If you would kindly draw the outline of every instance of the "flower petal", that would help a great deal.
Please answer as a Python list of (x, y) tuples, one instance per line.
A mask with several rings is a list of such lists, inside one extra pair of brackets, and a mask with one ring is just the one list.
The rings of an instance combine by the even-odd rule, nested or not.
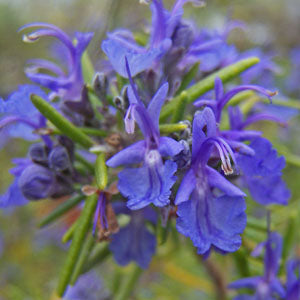
[(177, 230), (184, 235), (190, 238), (197, 249), (199, 254), (205, 254), (213, 246), (225, 252), (233, 252), (239, 249), (241, 243), (241, 239), (240, 235), (243, 231), (246, 225), (245, 202), (244, 198), (240, 197), (231, 197), (227, 196), (215, 197), (210, 193), (195, 190), (192, 194), (191, 201), (187, 201), (180, 204), (177, 211), (178, 216), (177, 223)]
[(176, 181), (176, 177), (174, 175), (177, 169), (177, 164), (171, 161), (166, 161), (164, 165), (163, 164), (152, 167), (151, 168), (145, 165), (140, 168), (125, 169), (119, 173), (119, 181), (118, 188), (123, 195), (129, 199), (127, 204), (129, 208), (134, 210), (142, 208), (152, 203), (156, 206), (162, 207), (170, 203), (169, 197), (171, 193), (170, 189)]
[(161, 137), (159, 140), (159, 148), (158, 150), (163, 157), (167, 157), (168, 156), (172, 157), (176, 155), (181, 151), (184, 149), (182, 145), (180, 143), (169, 137)]
[(107, 166), (114, 168), (119, 166), (122, 165), (128, 165), (141, 162), (144, 158), (145, 152), (145, 141), (140, 141), (134, 144), (133, 144), (117, 153), (106, 162)]
[(189, 200), (191, 194), (195, 188), (196, 186), (196, 177), (193, 169), (190, 169), (185, 175), (181, 182), (180, 186), (177, 192), (175, 200), (175, 204), (178, 205), (184, 202)]

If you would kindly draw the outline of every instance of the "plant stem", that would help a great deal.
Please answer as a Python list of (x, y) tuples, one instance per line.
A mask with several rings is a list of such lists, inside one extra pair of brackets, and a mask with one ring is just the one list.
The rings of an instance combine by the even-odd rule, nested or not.
[(135, 287), (137, 282), (143, 271), (139, 266), (135, 265), (134, 266), (130, 274), (126, 276), (123, 283), (120, 287), (114, 299), (117, 300), (125, 300), (130, 299), (130, 297)]

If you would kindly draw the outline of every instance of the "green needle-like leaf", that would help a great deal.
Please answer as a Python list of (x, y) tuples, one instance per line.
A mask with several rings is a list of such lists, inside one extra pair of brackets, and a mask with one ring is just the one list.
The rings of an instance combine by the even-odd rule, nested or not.
[(52, 223), (62, 216), (67, 212), (73, 208), (83, 200), (85, 196), (81, 195), (77, 195), (67, 200), (60, 205), (54, 210), (46, 217), (39, 223), (39, 227), (41, 227), (41, 228)]
[[(214, 73), (202, 80), (197, 83), (186, 90), (187, 96), (187, 102), (190, 103), (194, 101), (207, 92), (214, 88), (214, 82), (216, 77), (220, 77), (223, 82), (226, 82), (236, 77), (244, 71), (248, 69), (259, 62), (259, 59), (256, 57), (252, 57), (237, 62), (222, 69)], [(163, 107), (161, 114), (161, 119), (164, 120), (173, 113), (179, 99), (180, 95), (176, 97)]]
[(184, 90), (185, 90), (195, 77), (196, 76), (199, 69), (199, 62), (198, 62), (193, 65), (193, 67), (187, 73), (183, 78), (180, 86), (177, 92), (177, 94), (178, 94)]
[(176, 123), (182, 120), (184, 115), (185, 109), (187, 103), (187, 99), (188, 99), (186, 91), (182, 91), (178, 99), (177, 104), (174, 110), (173, 116), (172, 117), (171, 122)]
[(90, 253), (94, 244), (94, 238), (92, 234), (90, 234), (86, 239), (82, 247), (82, 250), (74, 271), (71, 278), (70, 283), (72, 285), (74, 285), (82, 272), (83, 268), (84, 265), (87, 260)]
[(178, 123), (174, 124), (161, 124), (159, 127), (161, 135), (162, 134), (167, 134), (179, 131), (181, 131), (185, 130), (188, 126), (185, 124), (181, 123)]
[(106, 188), (108, 180), (107, 172), (107, 168), (105, 158), (105, 152), (104, 154), (103, 152), (99, 154), (96, 160), (95, 169), (95, 177), (97, 186), (99, 190), (103, 190)]
[(40, 112), (44, 116), (64, 134), (73, 140), (73, 141), (78, 143), (84, 147), (87, 148), (91, 147), (94, 144), (90, 137), (85, 134), (73, 124), (58, 112), (46, 101), (42, 98), (36, 95), (32, 95), (31, 100), (34, 105)]
[(139, 278), (143, 271), (141, 268), (136, 265), (134, 265), (132, 270), (131, 270), (130, 274), (126, 275), (123, 282), (120, 287), (119, 290), (114, 299), (117, 300), (125, 300), (130, 299), (130, 297)]
[(92, 218), (95, 211), (98, 200), (98, 194), (94, 194), (89, 196), (85, 202), (85, 204), (77, 223), (76, 226), (72, 241), (65, 264), (60, 275), (57, 291), (58, 296), (62, 297), (70, 281), (73, 272), (81, 251), (83, 243), (91, 223)]

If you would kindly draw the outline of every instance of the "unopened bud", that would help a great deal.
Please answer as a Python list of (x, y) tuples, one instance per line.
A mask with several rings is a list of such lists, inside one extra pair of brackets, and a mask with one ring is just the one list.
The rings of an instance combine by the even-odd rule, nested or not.
[(19, 188), (25, 197), (29, 200), (34, 200), (32, 201), (43, 199), (49, 197), (53, 191), (54, 177), (50, 170), (40, 165), (32, 164), (25, 169), (22, 173), (18, 181)]

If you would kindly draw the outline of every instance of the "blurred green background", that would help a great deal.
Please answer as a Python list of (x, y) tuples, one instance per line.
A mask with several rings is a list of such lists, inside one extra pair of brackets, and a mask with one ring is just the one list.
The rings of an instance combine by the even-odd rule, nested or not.
[[(4, 98), (20, 84), (28, 82), (23, 72), (25, 62), (31, 58), (52, 56), (48, 49), (52, 42), (47, 39), (32, 45), (24, 44), (17, 29), (24, 24), (37, 21), (52, 23), (71, 33), (75, 31), (95, 31), (95, 37), (88, 49), (90, 55), (97, 66), (102, 55), (100, 45), (106, 31), (122, 26), (134, 30), (140, 30), (149, 21), (150, 12), (146, 5), (138, 5), (138, 0), (91, 0), (87, 1), (75, 0), (0, 0), (0, 96)], [(55, 288), (58, 273), (66, 256), (65, 247), (60, 240), (68, 225), (68, 221), (64, 220), (58, 224), (47, 229), (40, 230), (35, 227), (39, 219), (54, 207), (52, 201), (43, 201), (0, 213), (0, 300), (50, 299)], [(196, 9), (190, 5), (186, 5), (185, 16), (190, 17), (201, 26), (212, 28), (221, 28), (227, 17), (242, 20), (248, 25), (246, 31), (236, 30), (230, 35), (230, 41), (235, 43), (242, 51), (257, 45), (271, 51), (286, 60), (291, 49), (300, 44), (300, 0), (207, 0), (206, 8)], [(214, 292), (215, 283), (212, 278), (217, 279), (209, 273), (216, 267), (227, 283), (237, 278), (237, 270), (232, 261), (239, 259), (239, 253), (233, 257), (214, 255), (204, 264), (194, 255), (195, 251), (189, 241), (182, 239), (176, 243), (172, 242), (160, 247), (158, 253), (151, 266), (143, 275), (133, 299), (217, 299)], [(279, 217), (278, 228), (281, 232), (287, 231), (288, 220), (299, 217), (300, 193), (299, 189), (300, 175), (299, 169), (289, 165), (285, 171), (285, 177), (294, 195), (289, 208), (279, 208), (276, 213)], [(0, 187), (3, 192), (12, 178), (8, 173), (11, 157), (21, 157), (26, 155), (27, 145), (20, 141), (12, 141), (0, 153), (1, 164), (0, 179)], [(278, 131), (276, 126), (269, 125), (264, 128), (274, 142), (282, 138), (293, 153), (300, 154), (299, 137), (299, 119), (291, 121), (291, 129)], [(110, 260), (96, 269), (103, 278), (107, 290), (113, 285), (116, 274), (129, 272), (131, 266), (121, 269)], [(248, 229), (247, 237), (254, 244), (263, 240), (265, 235), (253, 237)], [(261, 271), (262, 265), (250, 260), (250, 268)], [(299, 252), (299, 245), (293, 248), (294, 253)], [(174, 1), (164, 1), (168, 7)]]

